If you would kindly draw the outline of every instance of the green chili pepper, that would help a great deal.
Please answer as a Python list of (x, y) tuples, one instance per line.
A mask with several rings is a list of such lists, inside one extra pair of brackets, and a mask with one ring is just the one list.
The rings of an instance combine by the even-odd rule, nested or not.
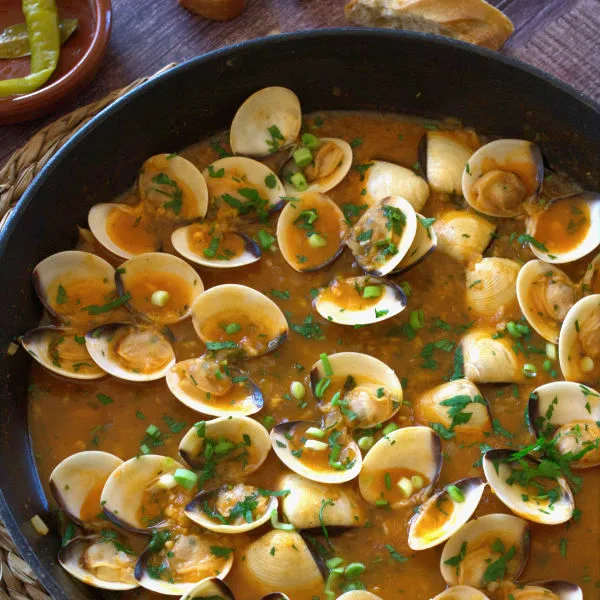
[(22, 7), (29, 35), (31, 54), (31, 72), (28, 76), (0, 81), (0, 97), (4, 97), (17, 94), (27, 94), (35, 91), (45, 84), (56, 68), (60, 50), (60, 41), (57, 8), (54, 0), (22, 0)]
[[(4, 30), (0, 31), (0, 59), (11, 59), (25, 57), (31, 55), (27, 25), (24, 23), (19, 23), (5, 28)], [(61, 19), (59, 23), (60, 42), (62, 46), (78, 28), (79, 22), (77, 18), (71, 18), (67, 19)]]

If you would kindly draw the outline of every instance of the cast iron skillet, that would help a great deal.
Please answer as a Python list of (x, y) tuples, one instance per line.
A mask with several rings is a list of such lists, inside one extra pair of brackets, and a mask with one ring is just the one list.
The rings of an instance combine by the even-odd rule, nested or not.
[(600, 108), (568, 87), (530, 67), (491, 52), (451, 40), (419, 34), (387, 31), (338, 29), (296, 33), (252, 41), (220, 50), (190, 61), (137, 89), (103, 112), (66, 144), (30, 187), (0, 235), (0, 477), (0, 514), (24, 556), (53, 597), (68, 600), (109, 597), (72, 579), (55, 563), (59, 541), (56, 535), (38, 536), (28, 522), (35, 512), (52, 522), (35, 468), (27, 431), (26, 398), (30, 360), (23, 350), (8, 359), (4, 351), (14, 337), (35, 326), (42, 312), (29, 281), (32, 268), (45, 256), (74, 246), (76, 224), (84, 224), (91, 204), (111, 200), (132, 183), (143, 160), (158, 152), (172, 152), (228, 127), (236, 108), (252, 91), (271, 84), (291, 87), (300, 97), (304, 112), (322, 109), (378, 109), (429, 116), (453, 116), (487, 134), (538, 140), (549, 163), (567, 170), (590, 189), (600, 190)]

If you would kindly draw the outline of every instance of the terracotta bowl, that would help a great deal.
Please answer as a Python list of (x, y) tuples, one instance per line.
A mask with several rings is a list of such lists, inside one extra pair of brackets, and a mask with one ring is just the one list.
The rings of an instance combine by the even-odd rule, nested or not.
[[(110, 0), (56, 0), (60, 18), (78, 18), (79, 27), (61, 48), (57, 69), (47, 83), (36, 92), (29, 94), (0, 98), (0, 124), (15, 123), (34, 119), (49, 113), (60, 103), (73, 96), (89, 83), (98, 70), (106, 50), (111, 31), (112, 15)], [(16, 59), (0, 60), (0, 80), (28, 75), (30, 71), (29, 57)], [(24, 21), (20, 0), (7, 0), (6, 5), (0, 13), (0, 29)]]

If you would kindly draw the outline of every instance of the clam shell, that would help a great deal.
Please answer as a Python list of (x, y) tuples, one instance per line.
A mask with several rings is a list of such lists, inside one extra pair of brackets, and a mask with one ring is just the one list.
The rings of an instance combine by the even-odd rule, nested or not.
[[(308, 272), (320, 269), (334, 261), (343, 250), (343, 242), (348, 230), (343, 213), (336, 203), (327, 196), (316, 192), (306, 192), (296, 200), (287, 204), (279, 216), (276, 233), (278, 245), (285, 260), (295, 270), (301, 272)], [(311, 246), (309, 235), (316, 234), (324, 241), (325, 245), (316, 247)], [(307, 211), (316, 211), (317, 217), (311, 225), (307, 223), (303, 215)]]
[[(507, 462), (515, 451), (508, 449), (494, 449), (486, 452), (483, 457), (483, 470), (489, 484), (496, 496), (516, 515), (531, 521), (547, 525), (557, 525), (567, 521), (573, 516), (574, 504), (573, 495), (564, 477), (560, 476), (555, 480), (560, 490), (560, 497), (554, 502), (536, 501), (525, 488), (516, 483), (508, 483), (513, 471)], [(530, 465), (537, 465), (540, 461), (528, 455), (522, 459)]]
[[(103, 487), (112, 472), (123, 463), (121, 459), (110, 453), (98, 451), (84, 451), (73, 454), (62, 461), (52, 470), (49, 481), (49, 486), (53, 496), (57, 503), (69, 517), (79, 524), (83, 524), (97, 519), (102, 510), (100, 503), (100, 495)], [(89, 514), (91, 501), (97, 495), (97, 506), (93, 515)]]
[(48, 326), (34, 329), (27, 332), (20, 339), (23, 348), (41, 365), (58, 375), (74, 379), (85, 380), (91, 380), (100, 378), (106, 375), (105, 371), (100, 368), (92, 359), (86, 349), (85, 345), (78, 342), (81, 336), (64, 328)]
[(427, 224), (426, 218), (417, 213), (417, 230), (411, 246), (406, 254), (391, 274), (396, 275), (407, 271), (420, 263), (432, 253), (437, 248), (437, 235), (432, 226)]
[[(243, 154), (251, 156), (265, 156), (282, 147), (288, 146), (296, 140), (300, 131), (302, 120), (301, 106), (298, 98), (295, 93), (284, 87), (274, 86), (264, 88), (256, 92), (246, 99), (236, 112), (230, 128), (230, 144), (234, 154)], [(268, 129), (275, 125), (282, 139), (274, 138)], [(277, 148), (272, 142), (277, 142)]]
[(583, 600), (583, 594), (581, 588), (577, 585), (568, 581), (552, 580), (539, 581), (524, 583), (520, 582), (516, 584), (510, 590), (510, 594), (514, 600), (533, 600), (547, 598), (550, 591), (558, 600)]
[(600, 254), (598, 254), (589, 264), (584, 275), (581, 286), (584, 294), (600, 294)]
[[(402, 288), (389, 280), (367, 276), (342, 279), (334, 279), (313, 301), (314, 308), (323, 318), (331, 322), (349, 326), (370, 324), (391, 318), (402, 312), (406, 306), (407, 300)], [(363, 298), (362, 291), (366, 286), (375, 286), (381, 289), (382, 293), (374, 302), (370, 299)], [(351, 294), (350, 299), (344, 292), (344, 288)]]
[(489, 600), (488, 596), (479, 590), (473, 587), (464, 585), (459, 585), (450, 587), (434, 597), (432, 600)]
[[(274, 350), (285, 340), (288, 330), (287, 322), (281, 310), (271, 299), (254, 289), (247, 286), (236, 284), (222, 284), (211, 288), (198, 296), (192, 308), (192, 317), (194, 328), (199, 338), (211, 349), (210, 344), (221, 344), (223, 348), (242, 353), (246, 357), (260, 356)], [(221, 321), (241, 323), (241, 329), (231, 336), (222, 328), (212, 327)]]
[(198, 600), (202, 598), (212, 598), (222, 600), (235, 600), (233, 593), (227, 584), (217, 577), (211, 577), (201, 581), (197, 584), (182, 597), (181, 600)]
[(383, 161), (376, 160), (370, 161), (372, 165), (367, 171), (365, 187), (374, 204), (389, 196), (399, 196), (405, 198), (417, 212), (421, 211), (429, 198), (430, 192), (427, 182), (411, 170), (396, 164)]
[[(513, 545), (516, 549), (515, 556), (507, 564), (507, 576), (515, 580), (524, 569), (529, 554), (530, 542), (530, 530), (527, 521), (515, 516), (504, 514), (489, 514), (468, 522), (449, 539), (443, 549), (440, 562), (440, 570), (442, 576), (448, 585), (467, 585), (479, 588), (484, 587), (482, 580), (483, 575), (488, 565), (487, 558), (494, 559), (500, 555), (493, 552), (491, 548), (495, 541), (499, 538), (508, 551)], [(466, 541), (466, 554), (458, 566), (446, 564), (448, 560), (460, 554), (461, 548)]]
[[(423, 501), (428, 495), (438, 479), (442, 465), (441, 441), (438, 435), (429, 427), (415, 426), (398, 429), (380, 439), (368, 452), (364, 459), (359, 478), (359, 488), (364, 500), (376, 506), (379, 500), (387, 501), (392, 510)], [(416, 493), (409, 497), (398, 500), (393, 499), (393, 491), (396, 484), (394, 470), (399, 471), (398, 476), (408, 476), (417, 475), (426, 478), (425, 485)], [(390, 491), (383, 485), (384, 473), (392, 473)]]
[[(469, 159), (462, 176), (462, 191), (466, 200), (472, 208), (484, 214), (499, 217), (513, 217), (522, 212), (522, 203), (526, 200), (534, 198), (541, 190), (543, 179), (543, 161), (539, 148), (530, 142), (522, 140), (508, 139), (501, 139), (490, 142), (478, 149)], [(519, 203), (505, 198), (501, 200), (508, 200), (506, 204), (495, 202), (489, 198), (489, 192), (482, 198), (478, 191), (479, 180), (491, 171), (499, 171), (516, 175), (523, 186), (523, 198)], [(506, 184), (502, 182), (495, 189), (506, 189)]]
[(380, 597), (365, 590), (353, 590), (344, 593), (336, 598), (338, 600), (382, 600)]
[(477, 508), (481, 499), (486, 486), (480, 478), (466, 478), (451, 484), (463, 493), (464, 498), (463, 502), (458, 502), (451, 497), (448, 492), (448, 486), (437, 492), (424, 503), (410, 521), (408, 536), (408, 544), (411, 549), (419, 551), (428, 549), (443, 543), (461, 528), (471, 517)]
[(497, 226), (484, 217), (471, 212), (454, 210), (443, 213), (434, 223), (433, 228), (437, 236), (437, 247), (440, 252), (460, 262), (467, 263), (473, 260), (479, 260), (491, 241)]

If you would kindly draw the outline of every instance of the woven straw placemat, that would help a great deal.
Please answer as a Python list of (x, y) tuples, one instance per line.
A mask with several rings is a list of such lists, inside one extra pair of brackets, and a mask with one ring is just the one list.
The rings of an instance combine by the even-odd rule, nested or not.
[[(99, 101), (80, 108), (62, 117), (37, 133), (31, 140), (15, 153), (11, 157), (0, 171), (0, 230), (12, 209), (36, 176), (54, 154), (85, 124), (113, 102), (152, 78), (172, 68), (176, 63), (170, 63), (152, 76), (139, 79), (124, 88), (114, 91)], [(17, 549), (4, 526), (0, 520), (0, 600), (50, 600), (29, 565), (20, 557)]]

